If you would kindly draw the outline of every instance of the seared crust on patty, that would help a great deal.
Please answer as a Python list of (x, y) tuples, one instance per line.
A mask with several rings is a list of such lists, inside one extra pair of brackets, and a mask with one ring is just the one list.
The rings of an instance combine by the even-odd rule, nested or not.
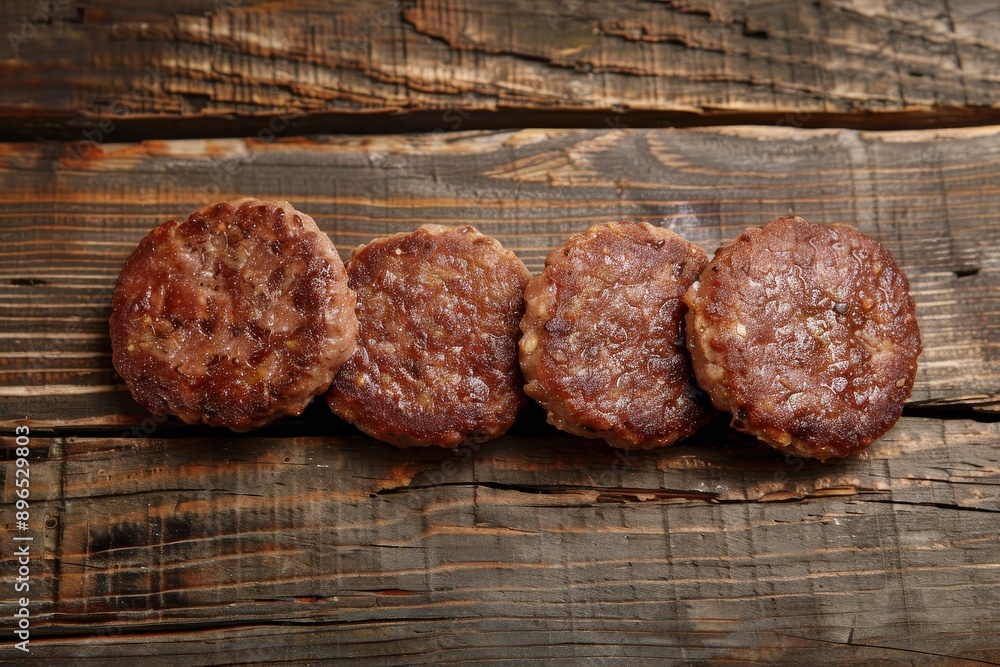
[(297, 415), (329, 385), (339, 367), (353, 352), (357, 330), (354, 292), (347, 287), (346, 271), (330, 239), (318, 229), (314, 221), (285, 202), (242, 201), (208, 206), (195, 212), (183, 224), (170, 219), (146, 236), (126, 262), (117, 281), (110, 324), (114, 365), (136, 400), (156, 415), (173, 414), (185, 422), (225, 426), (239, 432), (260, 427), (283, 415)]
[(350, 284), (358, 292), (359, 344), (354, 356), (343, 366), (325, 398), (334, 412), (373, 437), (400, 446), (455, 446), (492, 439), (507, 431), (526, 402), (517, 361), (518, 324), (523, 312), (523, 288), (531, 276), (521, 261), (496, 240), (470, 226), (451, 228), (428, 224), (412, 233), (402, 233), (379, 239), (355, 250), (347, 265)]
[(921, 346), (914, 304), (909, 294), (907, 280), (883, 245), (852, 227), (813, 225), (798, 217), (786, 217), (746, 231), (718, 253), (686, 295), (688, 344), (699, 384), (708, 392), (717, 408), (733, 413), (733, 427), (755, 435), (777, 449), (797, 455), (824, 459), (843, 456), (863, 449), (893, 426), (912, 390)]
[(525, 292), (526, 312), (521, 324), (520, 357), (526, 392), (546, 409), (549, 422), (564, 431), (590, 438), (602, 438), (623, 449), (641, 449), (669, 445), (694, 433), (711, 415), (706, 401), (694, 385), (690, 360), (684, 345), (684, 294), (708, 261), (704, 251), (668, 230), (644, 223), (614, 222), (592, 226), (588, 231), (574, 235), (548, 256), (543, 274), (533, 278)]

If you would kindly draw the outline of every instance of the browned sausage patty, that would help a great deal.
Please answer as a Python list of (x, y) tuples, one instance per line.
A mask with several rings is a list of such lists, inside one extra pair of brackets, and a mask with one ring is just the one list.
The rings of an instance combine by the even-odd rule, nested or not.
[(508, 429), (525, 403), (517, 361), (518, 323), (523, 312), (523, 289), (530, 275), (521, 261), (497, 241), (468, 226), (453, 229), (429, 224), (412, 233), (403, 233), (376, 240), (354, 251), (347, 264), (350, 286), (358, 292), (359, 344), (354, 356), (343, 366), (325, 397), (333, 411), (375, 438), (401, 446), (453, 446), (492, 439)]
[(280, 416), (301, 413), (314, 396), (324, 391), (354, 348), (357, 331), (354, 294), (348, 287), (345, 269), (332, 243), (309, 216), (299, 213), (286, 202), (248, 201), (213, 205), (195, 212), (182, 224), (171, 219), (148, 234), (126, 262), (118, 278), (110, 323), (114, 365), (137, 401), (156, 414), (172, 413), (185, 422), (226, 426), (239, 431), (260, 427)]
[(587, 437), (602, 437), (617, 448), (636, 449), (669, 445), (694, 433), (710, 416), (706, 401), (694, 384), (690, 360), (684, 345), (684, 294), (708, 261), (704, 251), (669, 231), (643, 223), (619, 222), (598, 225), (571, 237), (548, 256), (543, 273), (532, 280), (525, 292), (526, 313), (521, 325), (524, 334), (520, 344), (521, 365), (527, 384), (524, 390), (547, 410), (549, 422), (565, 431)]
[(852, 227), (813, 225), (798, 217), (786, 217), (744, 232), (733, 243), (721, 249), (686, 296), (688, 340), (698, 381), (719, 408), (733, 413), (733, 427), (755, 435), (781, 451), (822, 459), (843, 456), (867, 447), (896, 423), (913, 386), (921, 346), (914, 305), (908, 291), (908, 282), (886, 249), (877, 242)]

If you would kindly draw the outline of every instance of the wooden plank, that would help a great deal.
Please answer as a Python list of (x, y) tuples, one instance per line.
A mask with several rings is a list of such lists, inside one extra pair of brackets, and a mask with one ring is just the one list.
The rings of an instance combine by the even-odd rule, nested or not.
[[(995, 527), (1000, 505), (1000, 423), (905, 418), (865, 454), (833, 465), (784, 458), (716, 424), (696, 443), (619, 457), (607, 446), (550, 432), (540, 437), (513, 436), (459, 452), (397, 449), (360, 436), (327, 438), (125, 439), (35, 437), (32, 452), (32, 533), (39, 548), (31, 567), (34, 659), (88, 658), (115, 665), (149, 655), (179, 665), (343, 658), (354, 664), (420, 664), (498, 659), (504, 664), (541, 659), (635, 664), (636, 659), (748, 664), (993, 664), (1000, 651), (1000, 558)], [(4, 483), (4, 517), (12, 516), (12, 485)], [(0, 614), (10, 618), (14, 603), (0, 598)]]
[[(396, 136), (299, 138), (273, 142), (219, 140), (107, 144), (80, 155), (73, 144), (0, 145), (0, 427), (25, 421), (36, 427), (124, 428), (135, 425), (158, 426), (130, 397), (112, 370), (107, 332), (110, 297), (118, 270), (145, 232), (171, 217), (181, 217), (210, 201), (245, 195), (287, 199), (314, 217), (346, 257), (352, 247), (373, 237), (430, 222), (473, 223), (517, 252), (533, 271), (567, 235), (604, 220), (631, 217), (666, 225), (710, 251), (748, 227), (794, 212), (816, 222), (853, 224), (884, 242), (910, 278), (923, 334), (924, 350), (911, 407), (941, 406), (996, 411), (1000, 402), (1000, 358), (997, 354), (1000, 302), (1000, 189), (1000, 127), (931, 132), (861, 133), (855, 131), (736, 127), (696, 130), (538, 130)], [(317, 406), (304, 420), (329, 434), (331, 427), (327, 410)]]
[(748, 3), (743, 0), (626, 1), (609, 3), (592, 0), (361, 0), (270, 2), (263, 0), (197, 0), (148, 2), (131, 8), (109, 0), (39, 3), (34, 0), (6, 0), (0, 13), (0, 68), (6, 80), (0, 110), (0, 129), (24, 136), (78, 136), (85, 127), (103, 138), (118, 133), (118, 140), (182, 134), (248, 133), (246, 119), (279, 113), (320, 118), (296, 127), (309, 132), (372, 131), (373, 121), (384, 131), (556, 125), (605, 125), (749, 121), (747, 114), (786, 125), (820, 124), (891, 129), (909, 125), (999, 122), (1000, 95), (1000, 10), (993, 0), (931, 1), (836, 0)]

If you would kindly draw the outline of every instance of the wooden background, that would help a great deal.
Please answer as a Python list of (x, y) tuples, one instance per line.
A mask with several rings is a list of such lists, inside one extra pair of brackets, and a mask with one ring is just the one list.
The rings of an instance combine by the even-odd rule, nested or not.
[[(1000, 9), (993, 0), (649, 1), (333, 1), (188, 0), (126, 7), (112, 1), (0, 2), (0, 346), (0, 425), (3, 435), (0, 617), (13, 627), (13, 428), (31, 426), (32, 656), (36, 664), (255, 664), (273, 661), (389, 665), (486, 662), (502, 664), (1000, 664), (1000, 219)], [(792, 212), (817, 222), (852, 224), (883, 241), (909, 276), (925, 343), (916, 388), (899, 425), (863, 455), (828, 465), (784, 458), (715, 422), (685, 444), (631, 455), (550, 429), (538, 409), (528, 409), (508, 436), (460, 451), (400, 450), (364, 437), (320, 406), (248, 435), (154, 419), (133, 402), (111, 366), (107, 327), (111, 290), (122, 262), (151, 227), (212, 201), (244, 195), (287, 199), (317, 220), (345, 256), (360, 242), (429, 222), (473, 223), (517, 252), (536, 273), (550, 248), (593, 223), (627, 217), (666, 225), (711, 251), (746, 228)], [(22, 661), (11, 633), (0, 649), (2, 662)]]

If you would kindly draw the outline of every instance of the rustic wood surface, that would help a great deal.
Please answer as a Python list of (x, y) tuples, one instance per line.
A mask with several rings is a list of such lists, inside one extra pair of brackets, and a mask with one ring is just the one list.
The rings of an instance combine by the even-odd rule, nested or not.
[[(304, 0), (278, 3), (261, 0), (192, 0), (125, 4), (111, 0), (2, 0), (0, 8), (0, 67), (5, 87), (0, 112), (0, 130), (11, 136), (75, 136), (86, 126), (121, 140), (185, 134), (251, 133), (254, 122), (234, 123), (234, 119), (279, 113), (297, 115), (296, 127), (315, 132), (479, 129), (485, 127), (645, 124), (742, 121), (755, 114), (765, 122), (835, 125), (867, 128), (1000, 122), (1000, 8), (994, 0), (846, 0), (754, 2), (743, 0), (629, 0), (611, 3), (594, 0)], [(150, 126), (148, 117), (172, 120)]]
[(58, 659), (102, 656), (106, 664), (124, 664), (143, 654), (183, 665), (340, 657), (361, 664), (444, 664), (497, 658), (628, 664), (657, 659), (701, 663), (859, 664), (992, 664), (1000, 650), (996, 597), (1000, 582), (996, 528), (1000, 502), (1000, 424), (905, 418), (863, 456), (831, 465), (783, 459), (715, 424), (699, 445), (686, 444), (618, 459), (608, 447), (568, 436), (512, 436), (465, 451), (400, 450), (359, 436), (297, 439), (221, 438), (209, 448), (203, 439), (39, 438), (32, 470), (36, 544), (47, 556), (35, 565), (33, 591), (38, 655)]
[[(107, 0), (0, 0), (0, 145), (0, 612), (2, 664), (165, 665), (291, 664), (824, 665), (1000, 665), (1000, 220), (1000, 7), (992, 0), (624, 0), (493, 0), (189, 0), (124, 4)], [(854, 225), (884, 242), (910, 278), (925, 344), (916, 385), (900, 424), (864, 454), (828, 464), (786, 458), (729, 429), (723, 416), (673, 448), (632, 454), (555, 432), (533, 406), (501, 440), (461, 450), (399, 450), (363, 436), (320, 405), (249, 435), (152, 418), (133, 402), (111, 366), (107, 326), (111, 292), (120, 266), (144, 233), (211, 201), (248, 195), (287, 199), (314, 217), (345, 257), (359, 242), (430, 222), (475, 224), (517, 252), (533, 271), (568, 234), (609, 219), (630, 218), (666, 225), (711, 251), (746, 228), (786, 214)], [(31, 535), (31, 657), (14, 650), (14, 535)], [(15, 426), (31, 426), (31, 519), (24, 533), (15, 524)]]
[[(1000, 424), (945, 417), (944, 408), (992, 415), (997, 406), (997, 198), (1000, 128), (894, 133), (742, 127), (692, 130), (538, 130), (417, 136), (168, 142), (94, 146), (0, 145), (3, 251), (0, 263), (2, 425), (30, 424), (37, 433), (32, 463), (34, 532), (45, 549), (35, 566), (36, 651), (54, 660), (75, 657), (110, 665), (148, 655), (178, 665), (349, 658), (361, 664), (538, 660), (632, 664), (637, 660), (790, 664), (995, 662), (1000, 654), (1000, 556), (994, 515), (1000, 511)], [(253, 437), (153, 420), (133, 404), (109, 365), (106, 325), (110, 292), (121, 262), (150, 227), (210, 200), (250, 193), (289, 199), (316, 218), (345, 255), (360, 241), (427, 222), (474, 222), (518, 252), (533, 270), (566, 234), (607, 218), (636, 217), (667, 225), (710, 250), (750, 226), (791, 211), (817, 221), (853, 223), (886, 243), (910, 277), (926, 345), (912, 403), (900, 425), (862, 457), (827, 465), (785, 459), (715, 423), (689, 442), (666, 450), (618, 457), (605, 445), (558, 434), (532, 409), (503, 440), (460, 452), (399, 450), (365, 438), (318, 405)], [(5, 522), (12, 529), (11, 468), (4, 468)]]
[(711, 251), (746, 228), (794, 212), (816, 222), (853, 224), (884, 242), (910, 278), (925, 347), (911, 403), (998, 412), (1000, 379), (1000, 228), (993, 217), (1000, 204), (1000, 128), (884, 133), (749, 127), (691, 130), (556, 130), (280, 140), (272, 143), (238, 140), (167, 142), (89, 147), (82, 157), (75, 146), (0, 144), (0, 192), (6, 212), (0, 220), (0, 308), (6, 327), (0, 342), (0, 392), (7, 406), (0, 425), (23, 423), (43, 428), (130, 425), (147, 418), (112, 372), (107, 328), (111, 294), (118, 270), (144, 234), (170, 217), (182, 218), (207, 202), (250, 194), (286, 199), (315, 218), (344, 254), (373, 237), (430, 222), (473, 223), (517, 252), (533, 271), (567, 235), (601, 221), (629, 217), (664, 224)]

